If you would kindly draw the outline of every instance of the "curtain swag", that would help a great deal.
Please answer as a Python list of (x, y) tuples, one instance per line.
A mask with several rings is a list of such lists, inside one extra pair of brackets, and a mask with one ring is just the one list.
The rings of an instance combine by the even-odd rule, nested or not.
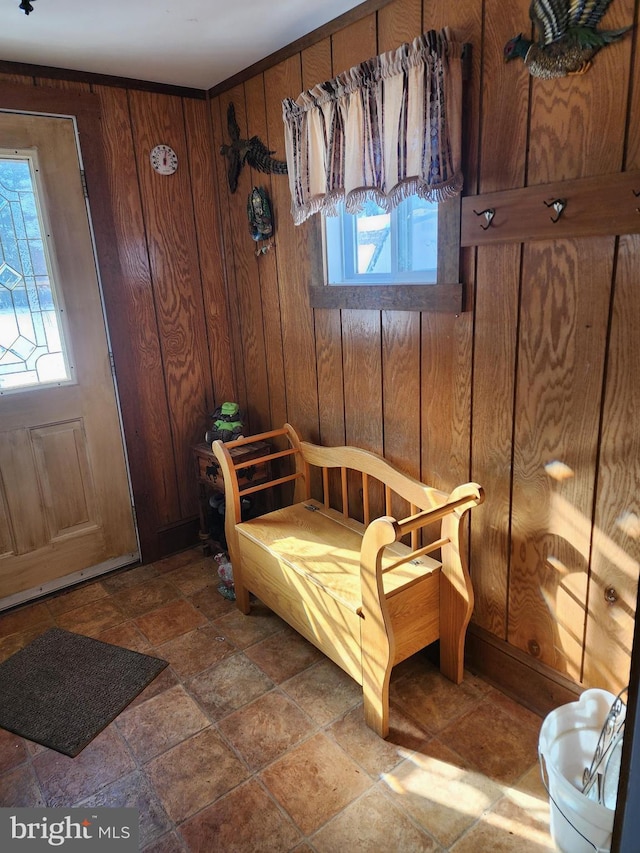
[(463, 177), (461, 171), (462, 43), (454, 42), (446, 28), (438, 32), (431, 30), (408, 44), (368, 60), (339, 75), (300, 94), (296, 100), (283, 100), (286, 151), (294, 223), (299, 224), (318, 211), (335, 216), (337, 204), (344, 199), (346, 211), (356, 213), (367, 199), (372, 199), (387, 212), (412, 193), (435, 203), (457, 195), (462, 191)]

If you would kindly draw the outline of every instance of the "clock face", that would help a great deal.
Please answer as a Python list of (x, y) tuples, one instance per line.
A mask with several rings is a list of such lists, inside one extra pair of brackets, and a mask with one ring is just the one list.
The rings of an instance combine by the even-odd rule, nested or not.
[(177, 170), (178, 164), (178, 159), (176, 153), (170, 146), (163, 144), (159, 144), (154, 147), (150, 154), (150, 159), (152, 167), (160, 174), (167, 175), (173, 174)]

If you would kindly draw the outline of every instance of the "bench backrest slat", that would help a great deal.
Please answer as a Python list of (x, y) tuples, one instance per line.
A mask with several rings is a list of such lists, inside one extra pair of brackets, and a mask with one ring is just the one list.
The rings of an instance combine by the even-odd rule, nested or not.
[(342, 512), (345, 518), (349, 516), (348, 486), (347, 470), (349, 470), (345, 467), (341, 467), (341, 488), (342, 508)]
[[(412, 530), (410, 534), (411, 549), (414, 551), (418, 548), (418, 535), (419, 535), (417, 530)], [(419, 511), (417, 506), (411, 503), (410, 508), (411, 515), (416, 515)]]
[[(325, 447), (302, 441), (299, 446), (302, 456), (307, 463), (323, 469), (340, 468), (342, 489), (343, 515), (348, 516), (348, 503), (347, 470), (359, 471), (363, 477), (363, 504), (369, 504), (368, 492), (371, 485), (370, 480), (375, 480), (383, 485), (385, 509), (386, 515), (392, 515), (392, 495), (395, 493), (420, 510), (426, 510), (442, 504), (448, 497), (447, 493), (424, 484), (409, 475), (401, 472), (377, 454), (354, 447)], [(324, 503), (327, 501), (327, 489), (325, 485)]]
[(256, 443), (262, 441), (267, 441), (272, 438), (289, 435), (289, 431), (286, 426), (284, 427), (268, 431), (256, 435), (244, 436), (239, 438), (225, 443), (226, 449), (232, 449), (250, 443)]
[(365, 527), (369, 524), (371, 519), (370, 514), (369, 489), (368, 482), (368, 474), (362, 471), (362, 483), (363, 505), (363, 516)]
[(326, 508), (330, 508), (330, 502), (329, 498), (330, 494), (329, 489), (329, 473), (327, 468), (322, 468), (323, 490), (323, 501)]

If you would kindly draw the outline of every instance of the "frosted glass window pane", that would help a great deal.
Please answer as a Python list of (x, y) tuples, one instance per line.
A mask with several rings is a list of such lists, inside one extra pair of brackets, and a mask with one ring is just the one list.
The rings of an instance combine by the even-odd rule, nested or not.
[(28, 157), (0, 156), (0, 391), (31, 387), (35, 385), (67, 382), (71, 378), (65, 351), (63, 331), (51, 271), (48, 265), (40, 218), (36, 184), (33, 179), (32, 164)]

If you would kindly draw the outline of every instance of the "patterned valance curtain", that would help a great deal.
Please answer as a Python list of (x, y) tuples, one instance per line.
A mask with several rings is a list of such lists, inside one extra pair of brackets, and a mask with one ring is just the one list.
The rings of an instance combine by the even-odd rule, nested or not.
[(462, 188), (461, 157), (462, 64), (463, 43), (454, 42), (446, 28), (438, 32), (433, 30), (398, 48), (368, 60), (330, 80), (301, 93), (297, 100), (283, 100), (286, 151), (294, 223), (299, 224), (316, 212), (335, 213), (336, 204), (344, 199), (347, 212), (356, 213), (367, 199), (373, 199), (385, 210), (393, 209), (405, 196), (416, 194), (430, 201), (441, 201), (459, 194)]

